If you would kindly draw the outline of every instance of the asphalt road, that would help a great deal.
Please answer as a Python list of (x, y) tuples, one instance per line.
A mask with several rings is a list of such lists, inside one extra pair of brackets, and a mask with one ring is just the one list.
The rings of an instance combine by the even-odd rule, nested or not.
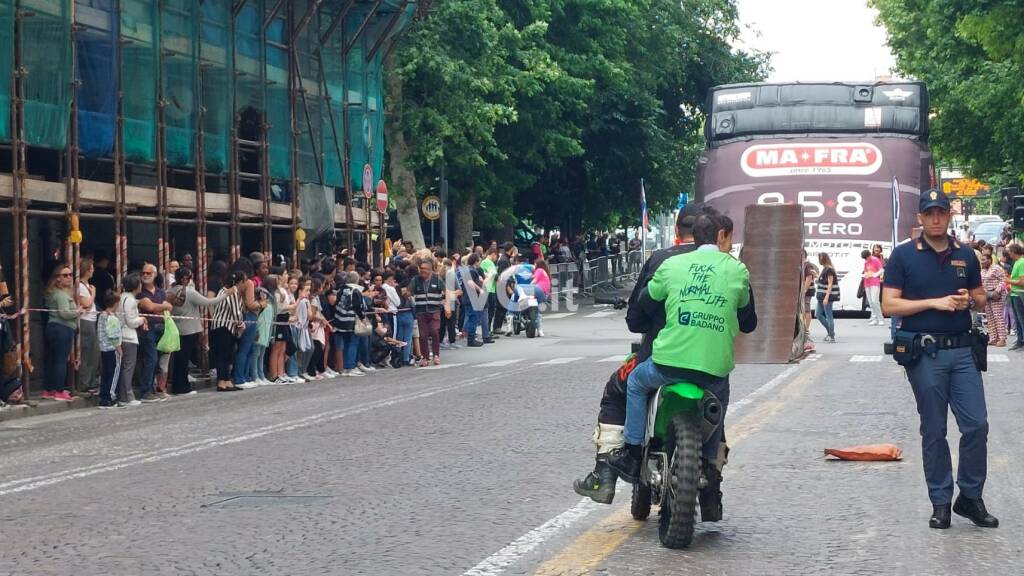
[[(1014, 373), (1024, 356), (1000, 351), (1006, 362), (994, 361), (987, 376), (991, 424), (989, 504), (1004, 526), (985, 532), (958, 520), (946, 533), (930, 532), (912, 395), (897, 367), (877, 354), (884, 329), (866, 327), (863, 320), (839, 320), (839, 345), (818, 344), (821, 354), (796, 366), (739, 366), (734, 374), (728, 436), (734, 448), (726, 477), (725, 521), (702, 526), (690, 550), (665, 550), (657, 544), (656, 513), (646, 525), (629, 520), (625, 491), (611, 507), (587, 503), (573, 493), (570, 482), (593, 464), (590, 436), (602, 387), (631, 342), (619, 311), (584, 309), (545, 322), (545, 339), (504, 338), (493, 346), (444, 354), (445, 368), (381, 371), (371, 377), (258, 389), (232, 394), (209, 393), (125, 410), (83, 410), (0, 423), (0, 574), (364, 574), (369, 575), (556, 574), (958, 574), (983, 570), (991, 574), (1016, 574), (1023, 563), (1016, 525), (1023, 511), (1021, 395)], [(822, 458), (823, 447), (894, 441), (905, 450), (904, 462), (883, 464), (834, 463)]]

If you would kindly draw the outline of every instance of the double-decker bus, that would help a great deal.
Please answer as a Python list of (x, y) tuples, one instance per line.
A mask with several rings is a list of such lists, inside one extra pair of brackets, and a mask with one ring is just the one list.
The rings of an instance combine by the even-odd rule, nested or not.
[(935, 186), (934, 166), (928, 144), (928, 94), (922, 82), (878, 82), (874, 83), (763, 83), (728, 85), (710, 89), (707, 109), (709, 114), (705, 127), (706, 148), (697, 168), (696, 199), (729, 214), (737, 224), (734, 239), (739, 249), (745, 241), (756, 242), (758, 235), (772, 234), (770, 230), (743, 231), (744, 208), (750, 204), (799, 203), (803, 208), (804, 243), (808, 253), (815, 262), (818, 252), (828, 252), (840, 278), (841, 298), (835, 309), (861, 311), (864, 303), (856, 296), (863, 266), (861, 251), (879, 243), (887, 256), (894, 245), (908, 238), (915, 225), (919, 191)]

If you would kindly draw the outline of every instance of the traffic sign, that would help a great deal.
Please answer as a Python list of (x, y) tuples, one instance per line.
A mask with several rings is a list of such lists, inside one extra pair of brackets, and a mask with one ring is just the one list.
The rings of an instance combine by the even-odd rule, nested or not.
[(431, 221), (435, 221), (439, 219), (441, 214), (441, 201), (439, 197), (435, 195), (428, 195), (422, 200), (421, 208), (424, 218)]
[(377, 209), (382, 214), (386, 214), (388, 210), (388, 190), (386, 184), (383, 180), (380, 180), (377, 185), (376, 191)]
[(943, 193), (959, 197), (972, 197), (988, 190), (987, 185), (975, 179), (965, 178), (953, 178), (942, 182)]
[(362, 190), (365, 198), (370, 199), (373, 195), (373, 170), (371, 165), (368, 163), (364, 165), (362, 180)]

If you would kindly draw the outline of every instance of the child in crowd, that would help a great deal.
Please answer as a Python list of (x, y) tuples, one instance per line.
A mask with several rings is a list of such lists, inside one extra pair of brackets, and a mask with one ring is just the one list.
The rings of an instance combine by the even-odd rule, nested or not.
[(120, 376), (121, 359), (123, 354), (122, 343), (122, 331), (123, 327), (117, 311), (120, 300), (119, 296), (111, 290), (107, 290), (103, 296), (103, 311), (99, 314), (97, 324), (97, 333), (99, 346), (101, 353), (102, 370), (99, 408), (108, 408), (122, 406), (117, 400), (117, 388)]

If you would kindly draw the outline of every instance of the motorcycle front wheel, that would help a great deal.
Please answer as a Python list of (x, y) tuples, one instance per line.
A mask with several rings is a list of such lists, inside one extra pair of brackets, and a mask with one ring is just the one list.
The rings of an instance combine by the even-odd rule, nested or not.
[(692, 541), (695, 522), (695, 508), (697, 500), (702, 439), (699, 423), (694, 415), (684, 412), (675, 415), (671, 422), (666, 440), (666, 453), (670, 455), (669, 471), (660, 512), (659, 535), (660, 541), (665, 547), (675, 549), (687, 547)]

